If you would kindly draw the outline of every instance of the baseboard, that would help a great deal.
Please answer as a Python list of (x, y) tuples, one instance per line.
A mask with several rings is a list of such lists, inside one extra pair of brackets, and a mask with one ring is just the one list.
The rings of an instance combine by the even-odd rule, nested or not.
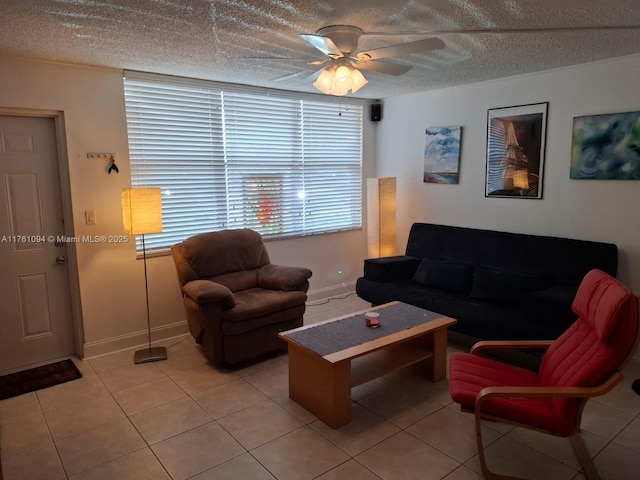
[(354, 281), (340, 284), (319, 289), (310, 290), (307, 294), (308, 298), (307, 302), (312, 302), (323, 299), (343, 294), (351, 293), (355, 290), (355, 286), (356, 282)]
[[(84, 349), (84, 360), (119, 351), (137, 348), (148, 344), (148, 334), (147, 330), (141, 331), (105, 339), (93, 342), (88, 342), (83, 345)], [(151, 333), (152, 342), (167, 340), (176, 337), (182, 336), (189, 333), (187, 322), (183, 321), (152, 328)]]

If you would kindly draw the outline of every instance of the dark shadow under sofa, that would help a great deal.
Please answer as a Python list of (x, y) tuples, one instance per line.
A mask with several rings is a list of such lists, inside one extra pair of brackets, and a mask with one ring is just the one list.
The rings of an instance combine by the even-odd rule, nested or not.
[(406, 248), (406, 255), (364, 260), (364, 276), (357, 280), (356, 291), (361, 298), (375, 305), (397, 300), (427, 309), (457, 319), (458, 323), (450, 328), (451, 335), (458, 343), (469, 344), (476, 340), (555, 339), (575, 321), (576, 316), (570, 308), (578, 287), (588, 270), (598, 268), (613, 276), (617, 274), (618, 252), (615, 244), (422, 223), (414, 223), (411, 229)]

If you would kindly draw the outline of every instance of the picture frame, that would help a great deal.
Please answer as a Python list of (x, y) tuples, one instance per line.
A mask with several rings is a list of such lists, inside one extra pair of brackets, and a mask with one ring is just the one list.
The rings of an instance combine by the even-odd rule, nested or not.
[(459, 184), (459, 168), (460, 156), (461, 136), (462, 126), (456, 126), (454, 127), (430, 127), (425, 130), (424, 168), (423, 177), (423, 183), (429, 183), (454, 184)]
[(542, 199), (542, 191), (546, 141), (546, 130), (548, 102), (488, 109), (487, 119), (487, 142), (485, 188), (485, 197)]
[(570, 178), (581, 180), (640, 180), (640, 111), (603, 114), (574, 117), (573, 121)]

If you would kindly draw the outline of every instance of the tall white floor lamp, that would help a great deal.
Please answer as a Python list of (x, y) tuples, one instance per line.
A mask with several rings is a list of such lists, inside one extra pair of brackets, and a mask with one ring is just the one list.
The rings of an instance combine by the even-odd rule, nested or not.
[(162, 233), (162, 205), (160, 188), (124, 188), (122, 192), (122, 201), (123, 223), (125, 232), (131, 235), (141, 235), (143, 256), (148, 336), (148, 348), (136, 351), (134, 357), (134, 363), (139, 364), (167, 359), (167, 352), (165, 347), (151, 347), (151, 334), (149, 300), (146, 257), (145, 234)]

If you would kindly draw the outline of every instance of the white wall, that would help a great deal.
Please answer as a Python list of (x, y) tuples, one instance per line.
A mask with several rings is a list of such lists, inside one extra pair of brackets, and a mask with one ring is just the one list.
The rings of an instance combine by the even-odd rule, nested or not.
[[(0, 57), (0, 107), (64, 111), (68, 157), (60, 161), (68, 162), (75, 235), (123, 235), (120, 204), (121, 189), (130, 184), (127, 135), (121, 70), (55, 64), (13, 57)], [(146, 342), (146, 320), (142, 263), (137, 261), (133, 244), (100, 244), (78, 243), (76, 247), (85, 353), (90, 356)], [(353, 288), (353, 283), (360, 274), (366, 250), (366, 236), (363, 230), (272, 242), (267, 245), (273, 263), (306, 266), (314, 272), (311, 281), (310, 296), (320, 297)], [(173, 262), (170, 256), (148, 259), (150, 286), (151, 321), (159, 336), (170, 336), (187, 330)], [(375, 128), (366, 120), (364, 130), (365, 142), (364, 155), (366, 176), (372, 173)], [(87, 152), (115, 152), (120, 173), (107, 175), (104, 162), (86, 159)], [(85, 225), (84, 210), (96, 210), (97, 225)]]
[[(404, 251), (409, 228), (415, 221), (617, 243), (620, 251), (618, 277), (636, 292), (640, 292), (640, 181), (605, 181), (569, 180), (572, 123), (575, 116), (640, 110), (640, 91), (637, 86), (640, 75), (640, 56), (635, 56), (575, 67), (385, 100), (383, 119), (378, 128), (377, 153), (376, 163), (378, 176), (393, 175), (398, 176), (398, 250)], [(549, 101), (546, 158), (544, 173), (543, 199), (484, 198), (487, 109)], [(426, 127), (462, 126), (462, 135), (459, 185), (422, 183)]]
[[(415, 221), (617, 243), (620, 252), (618, 277), (636, 293), (640, 293), (640, 181), (593, 181), (569, 179), (572, 122), (574, 116), (640, 110), (640, 56), (636, 55), (592, 64), (385, 100), (383, 119), (378, 128), (376, 165), (378, 176), (398, 176), (398, 250), (404, 251), (409, 228)], [(484, 198), (487, 109), (549, 101), (546, 158), (544, 173), (543, 199)], [(463, 126), (459, 185), (430, 184), (422, 182), (426, 127)]]

